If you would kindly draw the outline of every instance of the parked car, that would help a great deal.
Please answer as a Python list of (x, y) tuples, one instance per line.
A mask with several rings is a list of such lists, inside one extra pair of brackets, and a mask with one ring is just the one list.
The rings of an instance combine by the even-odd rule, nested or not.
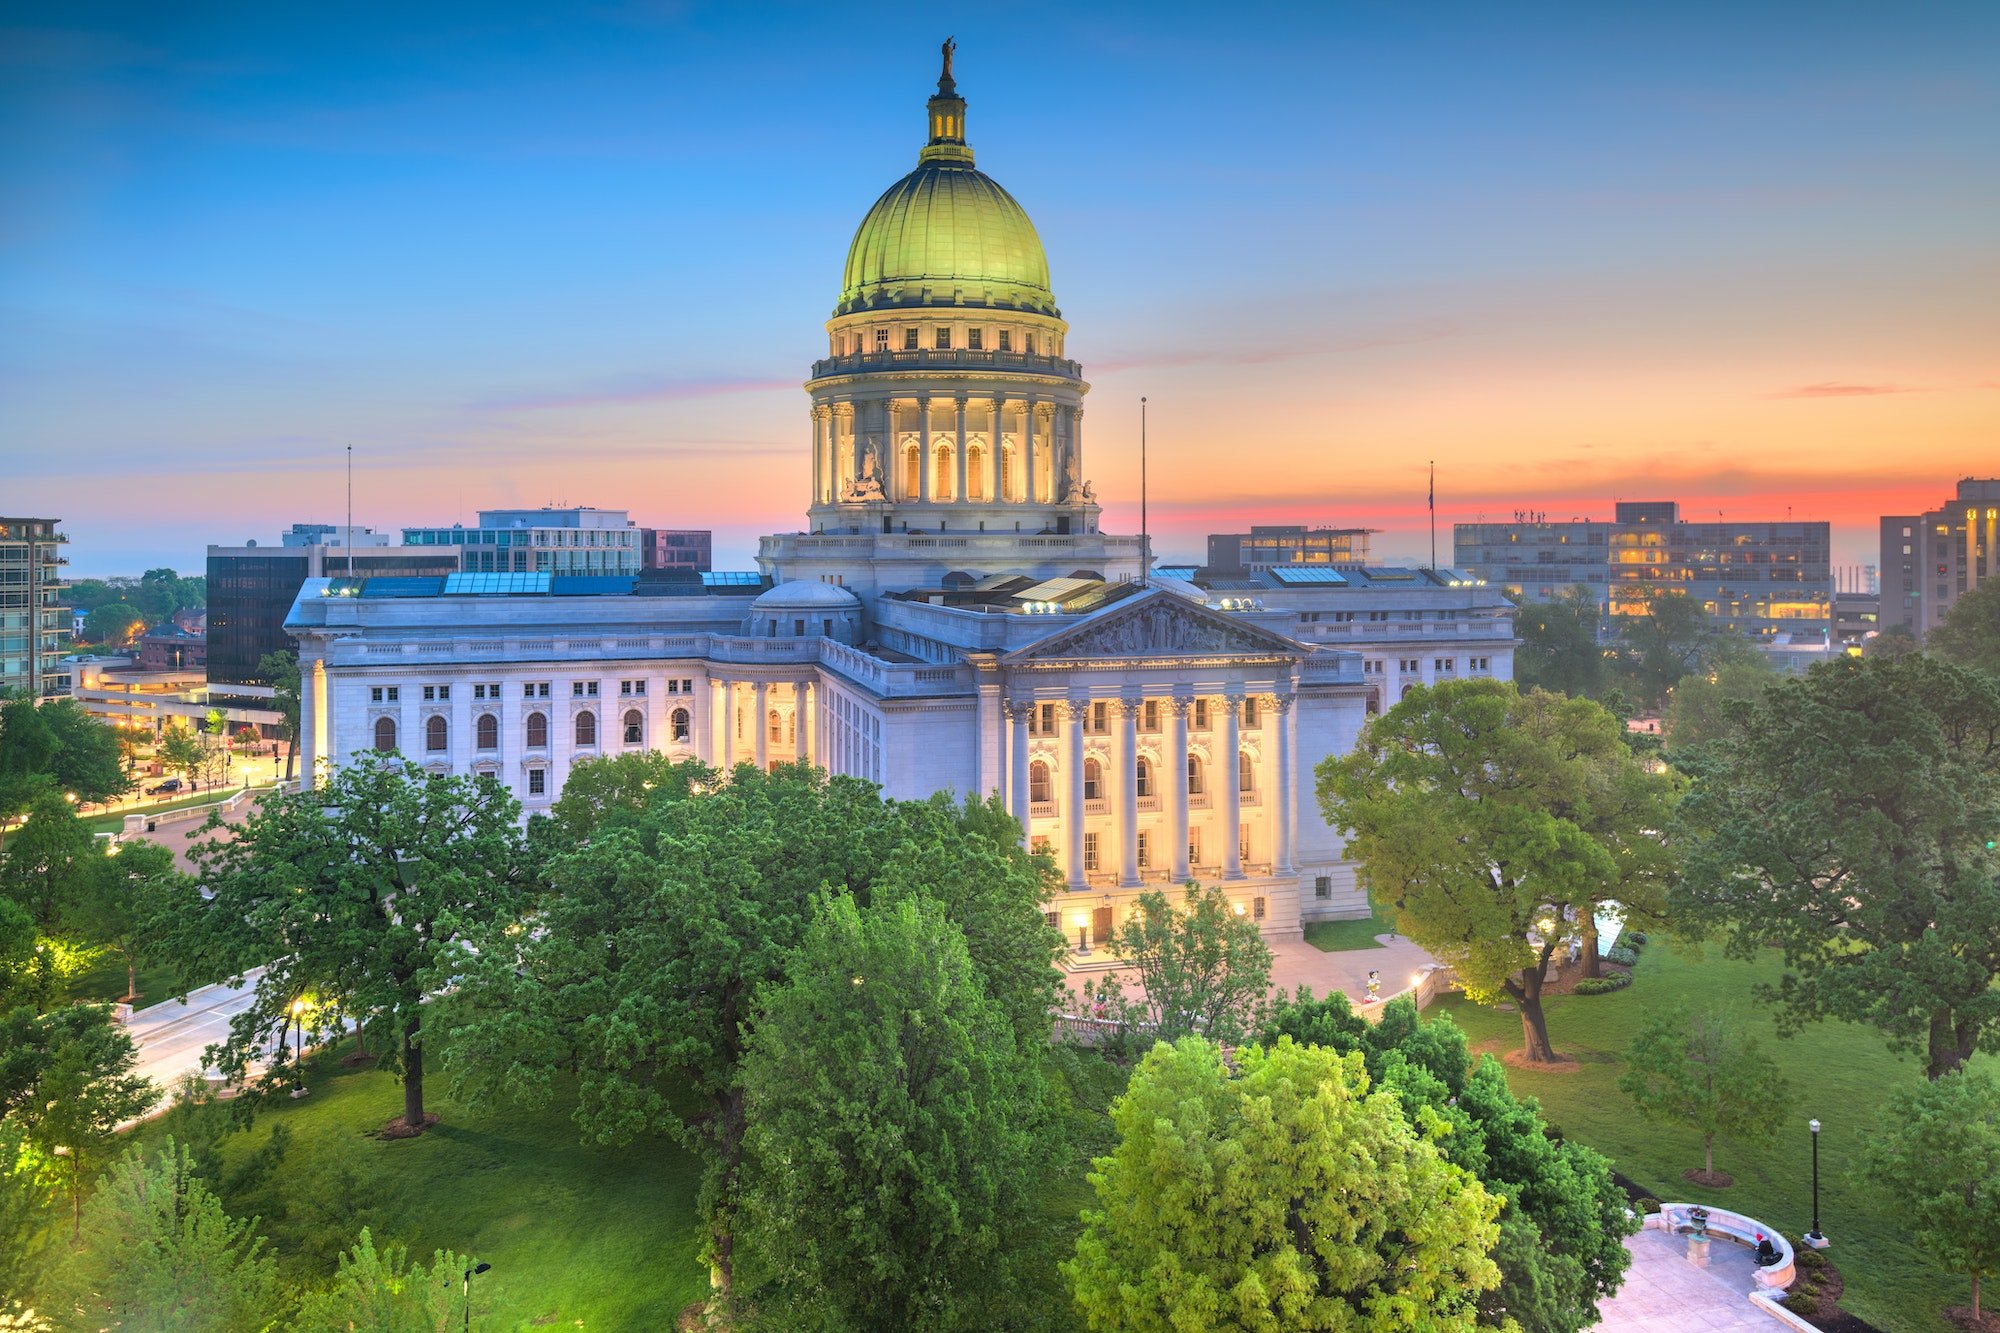
[(176, 793), (183, 789), (183, 779), (176, 777), (172, 777), (146, 788), (146, 795), (160, 795)]

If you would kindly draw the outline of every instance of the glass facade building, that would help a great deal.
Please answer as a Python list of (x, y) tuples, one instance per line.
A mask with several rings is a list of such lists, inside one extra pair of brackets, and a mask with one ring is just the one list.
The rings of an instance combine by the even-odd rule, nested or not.
[(68, 586), (62, 570), (69, 562), (62, 552), (69, 538), (57, 529), (58, 519), (0, 517), (0, 688), (26, 690), (41, 697), (69, 694), (71, 675), (62, 661), (70, 640), (70, 613), (58, 600)]

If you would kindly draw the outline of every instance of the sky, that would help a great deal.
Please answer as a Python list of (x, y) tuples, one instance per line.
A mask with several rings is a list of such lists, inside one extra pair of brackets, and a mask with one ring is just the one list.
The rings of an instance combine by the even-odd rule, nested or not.
[(1964, 475), (2000, 475), (2000, 8), (1988, 3), (1125, 5), (750, 4), (0, 5), (0, 512), (63, 518), (75, 576), (201, 567), (206, 543), (270, 542), (293, 521), (342, 522), (345, 447), (354, 446), (354, 522), (379, 528), (471, 521), (477, 508), (558, 503), (624, 508), (647, 526), (715, 528), (719, 567), (749, 568), (757, 534), (803, 526), (811, 434), (802, 382), (824, 339), (851, 233), (878, 194), (913, 166), (947, 34), (978, 160), (1035, 219), (1086, 378), (1085, 464), (1113, 532), (1137, 530), (1139, 397), (1149, 398), (1150, 514), (1162, 558), (1195, 558), (1205, 533), (1264, 521), (1378, 527), (1377, 556), (1427, 561), (1426, 471), (1435, 460), (1441, 556), (1453, 522), (1514, 512), (1608, 517), (1616, 499), (1679, 499), (1688, 515), (1832, 520), (1837, 564), (1874, 563), (1874, 517), (1934, 507)]

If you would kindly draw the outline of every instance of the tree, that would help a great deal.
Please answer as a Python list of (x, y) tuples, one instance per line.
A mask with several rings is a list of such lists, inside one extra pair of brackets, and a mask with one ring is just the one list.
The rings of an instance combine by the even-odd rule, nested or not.
[(1616, 1293), (1631, 1259), (1622, 1242), (1636, 1227), (1606, 1159), (1585, 1146), (1561, 1141), (1542, 1120), (1536, 1102), (1515, 1098), (1498, 1063), (1486, 1055), (1468, 1072), (1467, 1038), (1447, 1014), (1424, 1023), (1412, 998), (1402, 995), (1386, 1003), (1378, 1023), (1370, 1024), (1353, 1014), (1345, 994), (1336, 991), (1319, 1000), (1304, 991), (1272, 1011), (1259, 1042), (1269, 1047), (1282, 1035), (1362, 1056), (1374, 1086), (1394, 1092), (1413, 1129), (1435, 1140), (1446, 1159), (1477, 1176), (1488, 1192), (1505, 1200), (1494, 1258), (1501, 1271), (1501, 1283), (1481, 1298), (1485, 1325), (1500, 1327), (1510, 1318), (1526, 1333), (1573, 1333), (1597, 1321), (1597, 1302)]
[(1700, 1184), (1724, 1184), (1713, 1167), (1713, 1143), (1718, 1136), (1739, 1140), (1771, 1135), (1789, 1114), (1793, 1094), (1786, 1079), (1766, 1058), (1754, 1036), (1746, 1031), (1739, 1017), (1726, 1009), (1710, 1008), (1691, 1014), (1685, 1006), (1648, 1012), (1626, 1053), (1627, 1067), (1617, 1083), (1645, 1118), (1693, 1128), (1703, 1138), (1704, 1158)]
[(183, 892), (174, 904), (170, 946), (187, 965), (214, 975), (238, 975), (264, 964), (252, 1004), (236, 1018), (217, 1058), (220, 1068), (238, 1076), (285, 1024), (295, 1001), (307, 996), (339, 997), (351, 1012), (378, 1015), (398, 1036), (391, 1064), (403, 1076), (405, 1129), (418, 1133), (425, 1127), (423, 1018), (426, 998), (454, 980), (451, 968), (469, 931), (513, 924), (526, 901), (531, 874), (517, 822), (519, 806), (500, 785), (464, 776), (431, 776), (411, 769), (398, 756), (363, 753), (320, 788), (268, 796), (232, 838), (200, 841), (192, 852), (209, 899)]
[(1640, 614), (1621, 618), (1622, 666), (1638, 698), (1647, 705), (1658, 707), (1681, 677), (1739, 655), (1745, 649), (1727, 631), (1715, 627), (1703, 607), (1678, 589), (1647, 588), (1641, 591), (1644, 609)]
[(1520, 1010), (1527, 1061), (1554, 1061), (1540, 997), (1546, 969), (1569, 917), (1591, 934), (1595, 905), (1613, 899), (1642, 908), (1665, 879), (1664, 849), (1658, 843), (1673, 796), (1669, 778), (1648, 773), (1624, 744), (1618, 721), (1599, 705), (1535, 690), (1523, 695), (1507, 682), (1477, 678), (1417, 690), (1366, 727), (1356, 751), (1324, 760), (1318, 771), (1318, 793), (1325, 816), (1349, 836), (1348, 849), (1372, 898), (1395, 908), (1399, 930), (1454, 968), (1468, 994), (1483, 1003), (1509, 998)]
[(1894, 624), (1866, 638), (1863, 645), (1863, 656), (1868, 657), (1899, 657), (1919, 651), (1919, 646), (1912, 631), (1906, 625)]
[(757, 1250), (795, 1296), (830, 1315), (830, 1326), (866, 1330), (989, 1328), (999, 1305), (1010, 1235), (1030, 1208), (1030, 1165), (1041, 1115), (1037, 1053), (1020, 1049), (1002, 1008), (984, 995), (962, 934), (936, 902), (908, 898), (864, 911), (845, 894), (822, 903), (784, 981), (763, 991), (742, 1071), (752, 1169), (746, 1175), (744, 1212), (764, 1242)]
[(1665, 744), (1675, 752), (1686, 751), (1716, 739), (1730, 727), (1731, 703), (1755, 701), (1779, 678), (1766, 659), (1761, 656), (1724, 664), (1711, 671), (1684, 676), (1671, 688), (1662, 720)]
[(1827, 1018), (1874, 1024), (1901, 1050), (1923, 1050), (1931, 1079), (1957, 1067), (1975, 1050), (2000, 1047), (2000, 772), (2000, 681), (1924, 655), (1898, 658), (1841, 658), (1776, 684), (1748, 709), (1741, 727), (1688, 764), (1695, 777), (1674, 836), (1689, 849), (1676, 908), (1688, 930), (1720, 931), (1730, 956), (1752, 957), (1770, 943), (1783, 948), (1786, 972), (1771, 991), (1781, 1033)]
[(20, 1008), (0, 1018), (0, 1115), (15, 1120), (42, 1170), (56, 1177), (71, 1201), (73, 1243), (80, 1232), (84, 1188), (122, 1123), (140, 1117), (158, 1099), (157, 1087), (133, 1073), (137, 1050), (125, 1029), (114, 1021), (107, 1005), (71, 1005), (41, 1015)]
[(35, 709), (53, 742), (53, 751), (45, 770), (56, 788), (87, 803), (101, 802), (130, 790), (132, 784), (123, 764), (119, 733), (102, 719), (92, 716), (73, 699), (47, 700)]
[(1522, 688), (1540, 688), (1573, 696), (1602, 697), (1611, 682), (1602, 639), (1602, 604), (1597, 593), (1586, 585), (1570, 585), (1549, 601), (1522, 601), (1515, 614), (1515, 631), (1521, 642), (1514, 659), (1514, 677)]
[(462, 1274), (474, 1267), (470, 1257), (449, 1251), (436, 1251), (430, 1268), (409, 1263), (405, 1247), (391, 1243), (377, 1251), (369, 1229), (363, 1227), (352, 1251), (340, 1257), (338, 1273), (328, 1290), (307, 1295), (289, 1327), (299, 1333), (449, 1333), (468, 1318)]
[(1280, 1041), (1272, 1048), (1241, 1047), (1234, 1077), (1214, 1044), (1190, 1037), (1151, 1050), (1110, 1112), (1120, 1140), (1112, 1156), (1097, 1159), (1090, 1181), (1098, 1198), (1063, 1272), (1092, 1330), (1288, 1330), (1471, 1330), (1477, 1324), (1478, 1294), (1499, 1282), (1500, 1272), (1487, 1255), (1497, 1239), (1500, 1202), (1410, 1126), (1394, 1096), (1370, 1092), (1361, 1057)]
[(1865, 1141), (1861, 1168), (1870, 1184), (1898, 1202), (1898, 1214), (1928, 1254), (1949, 1270), (1971, 1278), (1973, 1324), (1980, 1327), (1982, 1281), (2000, 1270), (2000, 1087), (1988, 1071), (1960, 1069), (1926, 1083), (1892, 1092), (1883, 1130)]
[(88, 828), (77, 818), (73, 804), (51, 788), (44, 788), (36, 798), (23, 825), (10, 840), (0, 864), (0, 890), (27, 910), (42, 936), (56, 935), (66, 913), (80, 896), (97, 860), (103, 859)]
[(136, 970), (144, 962), (162, 956), (159, 943), (161, 931), (175, 902), (192, 891), (176, 868), (171, 850), (156, 843), (139, 840), (110, 846), (110, 852), (91, 866), (71, 919), (87, 938), (101, 942), (125, 962), (128, 974), (127, 1002), (137, 1002)]
[(90, 612), (84, 621), (84, 638), (89, 642), (113, 648), (130, 647), (146, 627), (146, 618), (137, 607), (128, 602), (118, 601), (105, 604)]
[(1960, 665), (2000, 676), (2000, 579), (1988, 577), (1958, 598), (1939, 625), (1926, 636), (1927, 651)]
[(269, 1327), (285, 1303), (275, 1261), (258, 1232), (258, 1222), (233, 1220), (197, 1173), (186, 1150), (169, 1140), (164, 1150), (150, 1158), (134, 1150), (119, 1161), (92, 1196), (81, 1217), (82, 1246), (57, 1280), (65, 1304), (82, 1314), (79, 1326), (93, 1329), (111, 1325), (170, 1333), (257, 1333)]
[(1222, 888), (1187, 882), (1179, 912), (1161, 891), (1140, 894), (1108, 943), (1112, 952), (1135, 968), (1142, 991), (1136, 998), (1127, 997), (1116, 974), (1086, 989), (1087, 998), (1102, 1001), (1125, 1021), (1167, 1042), (1196, 1031), (1226, 1044), (1244, 1035), (1268, 988), (1273, 955), (1255, 923), (1235, 908)]
[(47, 1191), (37, 1178), (32, 1155), (23, 1151), (25, 1145), (18, 1126), (0, 1121), (0, 1261), (0, 1327), (26, 1329), (36, 1327), (24, 1314), (40, 1289), (51, 1246), (53, 1226), (49, 1215)]
[(207, 752), (200, 737), (178, 720), (169, 723), (161, 733), (155, 752), (162, 764), (168, 771), (181, 773), (192, 782), (202, 772), (208, 760)]

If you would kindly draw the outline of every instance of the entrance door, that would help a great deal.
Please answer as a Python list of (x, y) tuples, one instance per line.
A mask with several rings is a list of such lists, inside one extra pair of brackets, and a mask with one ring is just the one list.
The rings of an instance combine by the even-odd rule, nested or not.
[(1113, 909), (1108, 906), (1102, 906), (1095, 909), (1093, 914), (1092, 939), (1094, 944), (1103, 944), (1107, 942), (1112, 932), (1113, 920)]

